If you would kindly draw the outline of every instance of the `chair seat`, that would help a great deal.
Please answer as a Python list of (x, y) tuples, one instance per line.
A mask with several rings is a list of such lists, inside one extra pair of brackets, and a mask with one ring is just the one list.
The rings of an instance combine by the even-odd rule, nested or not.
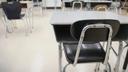
[(23, 18), (25, 15), (26, 14), (21, 14), (20, 17), (14, 18), (7, 18), (10, 20), (15, 20)]
[[(102, 47), (100, 43), (92, 43), (94, 44), (90, 43), (92, 44), (82, 44), (81, 51), (80, 49), (80, 54), (78, 59), (78, 63), (93, 62), (103, 62), (105, 58), (105, 52)], [(75, 56), (77, 48), (78, 43), (65, 43), (63, 44), (66, 57), (66, 58), (69, 63), (73, 63), (74, 61)]]

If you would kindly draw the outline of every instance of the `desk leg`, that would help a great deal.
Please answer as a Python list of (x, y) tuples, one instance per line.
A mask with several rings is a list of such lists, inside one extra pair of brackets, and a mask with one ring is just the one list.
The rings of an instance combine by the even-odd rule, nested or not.
[(62, 72), (62, 50), (61, 43), (59, 43), (59, 72)]
[(127, 52), (124, 63), (123, 68), (123, 70), (126, 70), (127, 69), (128, 59), (128, 49)]
[(125, 72), (128, 72), (128, 65), (127, 63), (127, 67)]
[(119, 48), (118, 53), (117, 60), (115, 68), (115, 72), (119, 72), (119, 68), (121, 57), (121, 55), (123, 51), (123, 41), (119, 41)]

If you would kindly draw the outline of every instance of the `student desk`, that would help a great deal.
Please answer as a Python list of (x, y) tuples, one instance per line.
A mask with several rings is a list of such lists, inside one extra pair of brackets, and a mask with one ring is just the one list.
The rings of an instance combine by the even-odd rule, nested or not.
[[(108, 6), (109, 6), (113, 3), (112, 2), (111, 0), (80, 0), (84, 3), (82, 4), (85, 5), (90, 8), (92, 8), (97, 5), (100, 4), (104, 4)], [(64, 2), (66, 7), (71, 7), (72, 5), (73, 0), (62, 0), (63, 4)]]
[[(71, 42), (76, 41), (71, 37), (70, 32), (70, 28), (71, 24), (72, 24), (77, 21), (80, 20), (96, 19), (112, 19), (119, 20), (120, 22), (120, 26), (119, 30), (117, 34), (112, 40), (115, 41), (121, 41), (121, 42), (125, 40), (127, 40), (128, 36), (128, 16), (120, 15), (114, 12), (106, 11), (107, 12), (91, 11), (55, 11), (57, 12), (53, 13), (53, 15), (50, 22), (51, 22), (51, 25), (53, 25), (54, 30), (57, 42), (60, 43), (59, 46), (59, 51), (60, 55), (59, 53), (60, 56), (58, 57), (61, 57), (61, 47), (60, 49), (61, 42)], [(116, 72), (118, 72), (120, 62), (121, 52), (124, 50), (120, 48), (119, 48), (120, 50), (118, 51), (120, 51), (118, 55), (118, 59), (116, 67)], [(61, 62), (61, 59), (59, 58), (59, 62)], [(60, 70), (61, 72), (61, 69)]]

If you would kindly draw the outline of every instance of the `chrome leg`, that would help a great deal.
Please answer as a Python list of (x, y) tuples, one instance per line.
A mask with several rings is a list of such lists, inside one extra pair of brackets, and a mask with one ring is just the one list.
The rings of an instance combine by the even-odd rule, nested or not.
[(28, 31), (31, 33), (32, 33), (33, 25), (33, 7), (31, 8), (29, 8), (28, 11), (26, 20), (27, 24)]
[(44, 0), (43, 4), (44, 2), (43, 6), (44, 4), (44, 8), (46, 11), (46, 0)]
[(12, 21), (10, 21), (5, 18), (4, 17), (6, 28), (6, 32), (8, 33), (12, 33), (13, 31), (12, 24), (10, 22)]
[(66, 68), (69, 67), (67, 66), (71, 64), (68, 64), (64, 66), (63, 71), (64, 72), (66, 72)]
[(123, 51), (123, 42), (121, 41), (119, 41), (119, 48), (118, 53), (117, 60), (115, 68), (115, 72), (119, 72), (119, 68), (121, 57), (121, 55)]
[(65, 10), (65, 2), (62, 1), (62, 10)]
[[(33, 14), (32, 8), (29, 9), (28, 20), (29, 20), (29, 26), (30, 26), (30, 33), (32, 33), (32, 29), (33, 29), (33, 22), (32, 19), (34, 18), (32, 17), (33, 15), (32, 15)], [(31, 19), (32, 18), (32, 19)]]
[(73, 10), (75, 6), (75, 2), (73, 2), (72, 9)]
[(57, 0), (54, 0), (55, 4), (54, 2), (55, 6), (54, 4), (55, 7), (55, 11), (57, 8)]
[(27, 36), (30, 29), (29, 26), (29, 22), (28, 17), (29, 16), (25, 17), (26, 18), (22, 20), (25, 22), (25, 35)]
[(125, 72), (128, 72), (128, 65), (127, 63), (127, 67)]
[(5, 38), (7, 38), (8, 37), (7, 32), (7, 24), (5, 22), (5, 18), (3, 16), (2, 21), (3, 25), (4, 23), (5, 29)]
[(80, 7), (81, 5), (80, 10), (82, 10), (83, 6), (82, 2), (80, 2)]
[(95, 68), (95, 72), (99, 72), (99, 69), (100, 63), (97, 63)]
[(31, 8), (29, 9), (30, 13), (29, 15), (30, 23), (31, 32), (33, 28), (34, 30), (34, 23), (33, 19), (34, 21), (33, 16), (34, 16), (33, 13), (33, 8)]
[(61, 43), (59, 43), (59, 72), (62, 72), (62, 50)]

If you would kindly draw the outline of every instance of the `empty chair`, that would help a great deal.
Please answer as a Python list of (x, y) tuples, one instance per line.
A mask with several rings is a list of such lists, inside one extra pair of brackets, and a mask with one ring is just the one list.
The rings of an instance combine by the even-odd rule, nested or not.
[[(108, 62), (111, 45), (111, 40), (117, 33), (120, 25), (119, 21), (115, 20), (108, 19), (102, 20), (102, 19), (100, 20), (83, 20), (77, 21), (71, 25), (70, 32), (73, 38), (76, 39), (76, 42), (71, 42), (73, 41), (67, 42), (69, 41), (65, 42), (62, 42), (62, 44), (60, 48), (64, 48), (64, 52), (67, 60), (69, 64), (68, 63), (68, 65), (65, 66), (63, 70), (65, 72), (65, 71), (68, 66), (70, 64), (72, 64), (74, 67), (75, 65), (76, 67), (77, 63), (93, 63), (93, 62), (97, 63), (95, 70), (97, 72), (99, 71), (100, 62), (101, 64), (102, 62), (105, 67), (104, 71), (106, 72), (110, 72), (111, 70), (110, 66)], [(100, 42), (104, 42), (102, 41), (107, 41), (106, 50), (106, 52), (103, 47), (100, 43)]]
[(81, 0), (73, 0), (72, 3), (72, 9), (74, 9), (76, 4), (80, 4), (80, 9), (84, 8), (83, 7), (83, 1)]
[[(2, 2), (2, 6), (4, 15), (4, 19), (6, 26), (5, 24), (6, 28), (6, 32), (9, 33), (13, 31), (15, 26), (14, 27), (14, 23), (12, 23), (12, 20), (16, 20), (20, 19), (24, 20), (25, 28), (26, 29), (25, 32), (27, 35), (28, 31), (28, 27), (29, 29), (28, 25), (29, 27), (28, 22), (27, 16), (26, 18), (25, 15), (26, 14), (21, 14), (22, 7), (21, 3), (14, 1), (12, 2)], [(24, 16), (25, 18), (23, 18)]]

